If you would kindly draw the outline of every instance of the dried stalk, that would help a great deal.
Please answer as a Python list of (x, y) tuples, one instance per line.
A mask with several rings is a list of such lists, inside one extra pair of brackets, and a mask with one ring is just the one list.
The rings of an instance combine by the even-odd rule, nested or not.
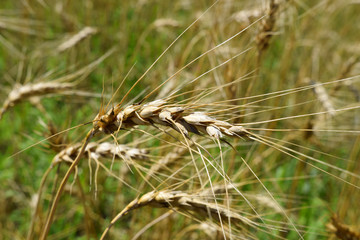
[(96, 133), (98, 131), (95, 129), (91, 129), (88, 133), (80, 150), (78, 155), (72, 163), (65, 175), (60, 185), (56, 194), (52, 205), (43, 231), (40, 240), (45, 240), (46, 239), (52, 223), (56, 208), (61, 195), (64, 190), (67, 181), (71, 174), (73, 170), (74, 171), (80, 160), (84, 152), (86, 147), (92, 138)]

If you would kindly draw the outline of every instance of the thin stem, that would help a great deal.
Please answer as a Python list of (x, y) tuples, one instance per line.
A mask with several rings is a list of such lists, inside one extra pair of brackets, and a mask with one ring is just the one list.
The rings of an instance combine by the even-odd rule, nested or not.
[(29, 240), (33, 239), (34, 227), (38, 212), (39, 212), (41, 199), (42, 195), (46, 180), (52, 169), (52, 167), (49, 167), (46, 171), (41, 180), (40, 186), (38, 192), (38, 197), (35, 209), (32, 217), (30, 226), (29, 231), (27, 236), (27, 240)]
[(89, 142), (96, 132), (96, 131), (97, 130), (93, 129), (88, 132), (88, 133), (81, 148), (79, 153), (75, 159), (66, 173), (60, 185), (55, 197), (53, 204), (52, 204), (50, 212), (40, 239), (45, 240), (47, 236), (50, 229), (58, 202), (67, 182), (70, 175), (75, 168), (78, 164), (81, 157), (85, 150), (85, 149)]

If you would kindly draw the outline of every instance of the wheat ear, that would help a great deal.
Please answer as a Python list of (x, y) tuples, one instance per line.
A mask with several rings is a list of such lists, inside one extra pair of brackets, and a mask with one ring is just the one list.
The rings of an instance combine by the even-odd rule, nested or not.
[(57, 47), (57, 51), (61, 52), (66, 51), (66, 50), (71, 48), (77, 44), (81, 41), (89, 36), (96, 34), (98, 31), (96, 28), (87, 26), (88, 27), (85, 27), (77, 33), (71, 37), (69, 38)]
[(98, 114), (94, 120), (94, 127), (107, 134), (110, 134), (120, 129), (129, 128), (139, 125), (154, 125), (156, 124), (172, 128), (181, 133), (185, 136), (189, 138), (189, 132), (201, 135), (200, 134), (202, 133), (216, 139), (220, 139), (225, 136), (238, 137), (246, 136), (250, 133), (245, 128), (239, 125), (234, 125), (225, 121), (218, 120), (209, 116), (202, 112), (187, 113), (185, 108), (177, 106), (166, 106), (166, 100), (156, 100), (143, 105), (135, 105), (135, 104), (122, 108), (118, 105), (111, 109), (106, 113), (102, 115)]
[(273, 34), (272, 32), (274, 27), (276, 23), (276, 14), (278, 10), (279, 5), (274, 1), (276, 0), (270, 0), (267, 16), (262, 22), (262, 26), (256, 38), (256, 42), (258, 47), (258, 58), (260, 59), (263, 52), (269, 47), (269, 43), (271, 38)]
[[(91, 158), (97, 160), (100, 158), (110, 158), (115, 157), (119, 158), (143, 160), (148, 158), (147, 155), (148, 151), (143, 149), (131, 148), (125, 145), (117, 145), (110, 143), (106, 142), (100, 143), (92, 142), (87, 145), (85, 149), (84, 154)], [(74, 159), (79, 155), (82, 145), (83, 144), (77, 143), (67, 147), (59, 152), (53, 159), (51, 166), (47, 170), (44, 175), (41, 181), (40, 187), (38, 193), (38, 199), (32, 220), (27, 239), (32, 239), (33, 231), (36, 215), (39, 210), (40, 202), (42, 193), (42, 189), (44, 188), (47, 177), (54, 166), (61, 162), (68, 162), (73, 163)]]
[[(100, 158), (112, 158), (114, 157), (119, 159), (132, 160), (130, 159), (144, 160), (148, 159), (147, 155), (148, 151), (143, 149), (135, 148), (131, 148), (125, 145), (117, 145), (113, 143), (105, 142), (100, 143), (94, 142), (90, 142), (86, 147), (84, 153), (88, 157), (97, 160)], [(53, 160), (52, 165), (56, 164), (63, 161), (72, 163), (79, 154), (81, 149), (82, 144), (76, 143), (77, 144), (71, 145), (64, 149), (55, 156)]]
[[(33, 97), (37, 97), (46, 95), (50, 94), (67, 92), (75, 87), (79, 83), (73, 79), (81, 79), (85, 77), (100, 63), (114, 52), (116, 48), (113, 48), (93, 62), (75, 72), (66, 75), (58, 78), (56, 80), (44, 82), (30, 83), (23, 85), (19, 85), (15, 86), (13, 90), (9, 94), (3, 105), (2, 109), (0, 111), (0, 120), (3, 115), (9, 108), (22, 101), (29, 99)], [(76, 91), (71, 94), (88, 95), (88, 93), (84, 92)]]
[(193, 195), (189, 194), (179, 191), (152, 191), (145, 194), (141, 197), (134, 200), (125, 207), (110, 223), (103, 233), (100, 239), (104, 239), (107, 234), (112, 226), (115, 222), (128, 213), (133, 210), (146, 206), (150, 206), (160, 208), (169, 208), (185, 212), (195, 213), (199, 216), (206, 218), (210, 217), (211, 218), (219, 220), (219, 216), (224, 219), (228, 219), (229, 218), (233, 221), (249, 226), (254, 226), (259, 224), (241, 215), (229, 210), (228, 208), (213, 204), (201, 199), (198, 195)]
[(48, 94), (59, 93), (72, 89), (75, 85), (74, 83), (54, 82), (39, 82), (37, 83), (31, 83), (24, 85), (19, 85), (14, 88), (9, 94), (3, 105), (2, 109), (0, 111), (0, 119), (7, 110), (12, 107), (16, 104), (22, 101), (32, 98), (32, 97), (43, 96)]
[(360, 232), (355, 231), (355, 230), (348, 226), (340, 222), (339, 218), (335, 215), (331, 217), (331, 224), (330, 222), (327, 226), (328, 230), (334, 233), (338, 239), (345, 240), (360, 240)]
[(323, 85), (313, 80), (309, 80), (312, 85), (314, 86), (313, 90), (317, 98), (322, 105), (323, 107), (328, 113), (331, 117), (334, 117), (336, 113), (335, 109), (326, 90)]

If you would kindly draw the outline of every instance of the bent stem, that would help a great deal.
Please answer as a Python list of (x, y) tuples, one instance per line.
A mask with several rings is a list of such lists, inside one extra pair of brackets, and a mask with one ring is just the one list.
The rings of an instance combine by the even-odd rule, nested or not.
[(33, 239), (34, 227), (37, 216), (38, 213), (40, 208), (40, 204), (44, 187), (48, 176), (50, 173), (52, 169), (52, 167), (49, 167), (43, 176), (41, 180), (40, 186), (37, 195), (38, 193), (38, 197), (36, 205), (31, 221), (28, 234), (26, 239), (29, 240)]
[(40, 240), (45, 240), (48, 234), (55, 212), (57, 205), (57, 204), (64, 189), (68, 179), (70, 175), (77, 165), (81, 157), (84, 152), (86, 147), (91, 139), (97, 131), (97, 129), (93, 129), (88, 132), (88, 133), (81, 148), (79, 153), (75, 159), (66, 173), (63, 179), (55, 196), (55, 198), (50, 210), (50, 212), (43, 231)]

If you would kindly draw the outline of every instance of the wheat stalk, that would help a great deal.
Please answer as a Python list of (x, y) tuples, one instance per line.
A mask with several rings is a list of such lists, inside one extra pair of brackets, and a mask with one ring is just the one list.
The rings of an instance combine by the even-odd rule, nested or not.
[[(337, 79), (344, 79), (349, 76), (355, 66), (359, 61), (360, 60), (360, 56), (355, 56), (357, 57), (352, 57), (346, 62), (345, 63), (341, 70), (340, 74), (338, 75)], [(351, 81), (343, 81), (345, 82), (340, 82), (335, 85), (330, 93), (330, 95), (333, 95), (340, 90), (341, 87), (346, 86), (354, 95), (356, 100), (359, 101), (360, 101), (360, 97), (359, 90), (355, 87)]]
[(20, 33), (34, 35), (39, 34), (39, 29), (35, 29), (42, 26), (42, 23), (39, 21), (33, 20), (30, 18), (13, 17), (0, 14), (0, 29), (5, 29), (15, 31)]
[(50, 229), (51, 224), (54, 216), (56, 207), (61, 195), (64, 190), (67, 181), (70, 176), (70, 175), (76, 168), (84, 152), (86, 147), (89, 143), (92, 138), (96, 133), (96, 131), (92, 129), (87, 134), (85, 138), (77, 156), (72, 163), (62, 180), (54, 198), (54, 201), (50, 209), (50, 210), (44, 229), (40, 238), (41, 240), (45, 240)]

